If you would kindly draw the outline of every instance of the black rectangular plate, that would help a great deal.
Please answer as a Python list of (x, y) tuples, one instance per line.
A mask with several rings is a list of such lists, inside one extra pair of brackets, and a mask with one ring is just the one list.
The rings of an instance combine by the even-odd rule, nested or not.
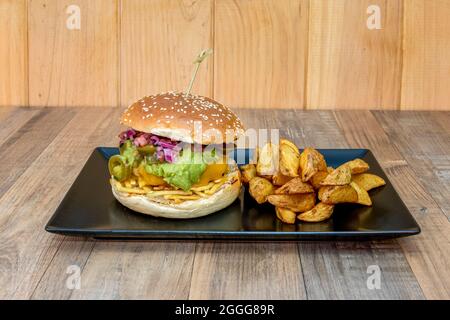
[[(121, 205), (112, 195), (107, 166), (107, 162), (110, 156), (117, 153), (117, 148), (100, 147), (95, 149), (79, 175), (45, 228), (49, 232), (67, 235), (78, 235), (100, 238), (202, 239), (271, 240), (380, 239), (413, 235), (420, 233), (420, 228), (395, 190), (369, 149), (318, 149), (326, 158), (328, 165), (335, 167), (347, 161), (357, 158), (363, 158), (370, 166), (370, 172), (385, 178), (387, 185), (369, 192), (373, 202), (372, 208), (353, 204), (337, 205), (331, 219), (320, 223), (307, 223), (299, 222), (294, 225), (284, 224), (276, 218), (273, 205), (258, 205), (244, 189), (239, 199), (226, 209), (201, 218), (178, 220), (152, 217), (135, 212)], [(244, 156), (248, 160), (251, 156), (252, 150), (236, 150), (234, 156)]]

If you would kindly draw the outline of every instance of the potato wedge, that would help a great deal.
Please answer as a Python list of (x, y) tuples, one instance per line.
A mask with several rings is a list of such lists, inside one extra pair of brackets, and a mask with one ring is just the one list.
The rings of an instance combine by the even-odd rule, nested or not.
[(369, 170), (369, 165), (363, 160), (358, 158), (351, 161), (344, 163), (350, 167), (351, 171), (352, 174), (356, 174), (363, 173)]
[(240, 167), (241, 173), (241, 179), (243, 183), (249, 183), (249, 182), (252, 178), (256, 177), (256, 166), (253, 164), (248, 164)]
[(275, 206), (289, 209), (295, 212), (304, 212), (313, 208), (315, 204), (315, 193), (309, 193), (307, 194), (283, 195), (270, 195), (266, 198), (271, 204)]
[(279, 167), (281, 174), (291, 177), (298, 177), (300, 153), (296, 145), (290, 141), (285, 139), (281, 139), (280, 142), (279, 153), (280, 151), (279, 158), (280, 162)]
[(297, 218), (302, 221), (309, 222), (320, 222), (326, 220), (330, 218), (332, 214), (334, 209), (334, 205), (325, 204), (325, 203), (320, 202), (314, 206), (315, 207), (310, 210), (305, 212), (298, 215)]
[(259, 177), (255, 177), (249, 181), (249, 192), (252, 197), (260, 204), (261, 204), (267, 201), (268, 196), (274, 193), (274, 188), (271, 182), (266, 179)]
[(276, 215), (282, 222), (289, 224), (294, 224), (296, 219), (296, 213), (288, 209), (279, 207), (275, 207)]
[(266, 143), (263, 147), (258, 149), (258, 155), (257, 159), (258, 159), (256, 167), (256, 171), (258, 176), (270, 176), (278, 172), (279, 156), (279, 146), (272, 143)]
[(321, 185), (327, 186), (336, 185), (346, 185), (350, 183), (351, 181), (351, 171), (350, 167), (346, 164), (343, 164), (337, 168), (332, 172), (328, 174), (326, 178), (321, 182)]
[(358, 198), (356, 203), (368, 206), (372, 206), (372, 202), (368, 193), (356, 183), (351, 181), (350, 186), (354, 188), (357, 193)]
[(376, 175), (368, 173), (360, 173), (362, 174), (357, 174), (352, 176), (352, 181), (356, 183), (363, 189), (367, 191), (384, 185), (387, 183), (382, 178)]
[(283, 175), (279, 172), (276, 173), (276, 174), (272, 176), (272, 183), (277, 186), (281, 186), (285, 184), (291, 180), (293, 178), (291, 177), (285, 176)]
[(313, 148), (307, 147), (303, 151), (300, 155), (300, 160), (301, 176), (304, 182), (309, 181), (317, 172), (322, 171), (327, 171), (327, 166), (323, 155)]
[(328, 172), (322, 171), (320, 171), (313, 175), (313, 176), (309, 181), (315, 190), (319, 189), (321, 186), (321, 182), (328, 176)]
[(296, 177), (291, 180), (279, 188), (275, 190), (275, 194), (298, 194), (313, 193), (314, 191), (313, 187), (309, 183), (303, 182), (301, 178), (300, 177)]
[(324, 186), (319, 189), (318, 197), (323, 203), (327, 204), (350, 203), (358, 203), (358, 194), (356, 190), (350, 185), (346, 185), (344, 186)]
[(327, 168), (327, 172), (330, 173), (334, 171), (334, 168), (330, 166), (328, 167)]

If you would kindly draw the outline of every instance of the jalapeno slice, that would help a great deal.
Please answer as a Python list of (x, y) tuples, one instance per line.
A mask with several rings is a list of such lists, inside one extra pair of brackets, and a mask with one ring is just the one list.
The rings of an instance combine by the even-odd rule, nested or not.
[(157, 148), (153, 145), (150, 144), (140, 147), (137, 148), (138, 152), (144, 155), (153, 155), (155, 153), (156, 149)]
[(132, 168), (128, 165), (127, 165), (125, 157), (124, 157), (120, 155), (113, 155), (109, 160), (108, 165), (110, 174), (117, 180), (119, 181), (123, 181), (129, 178), (131, 174)]

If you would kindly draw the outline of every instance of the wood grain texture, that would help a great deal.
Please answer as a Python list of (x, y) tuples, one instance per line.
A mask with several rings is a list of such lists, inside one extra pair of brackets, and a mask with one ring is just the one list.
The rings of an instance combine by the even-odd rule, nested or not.
[[(195, 243), (179, 242), (96, 242), (80, 238), (73, 239), (59, 236), (53, 236), (59, 245), (51, 260), (47, 265), (47, 269), (32, 292), (32, 299), (125, 299), (129, 298), (142, 299), (184, 299), (188, 298), (192, 266), (194, 255)], [(82, 141), (89, 138), (89, 145), (115, 145), (117, 141), (116, 135), (119, 130), (118, 118), (119, 112), (115, 109), (114, 113), (103, 116), (90, 126), (88, 130), (80, 128), (76, 129)], [(71, 290), (66, 287), (67, 276), (66, 271), (69, 265), (77, 265), (81, 268), (82, 281), (80, 290)], [(83, 110), (86, 114), (84, 120), (76, 119), (85, 125), (89, 125), (89, 117), (98, 118), (99, 112)]]
[(0, 107), (5, 106), (25, 106), (28, 104), (27, 93), (27, 30), (26, 0), (0, 0), (0, 94)]
[[(450, 249), (450, 223), (432, 197), (427, 189), (422, 185), (409, 164), (402, 155), (404, 147), (400, 148), (398, 144), (391, 142), (394, 136), (388, 136), (372, 113), (365, 111), (358, 112), (352, 111), (340, 112), (334, 112), (338, 122), (351, 146), (364, 147), (369, 146), (384, 169), (386, 173), (403, 200), (418, 222), (422, 229), (422, 233), (416, 236), (398, 240), (426, 298), (431, 299), (449, 299), (450, 275), (448, 267), (450, 263), (448, 253)], [(398, 113), (388, 112), (390, 118), (397, 119)], [(398, 122), (394, 121), (390, 123), (396, 126)]]
[(0, 145), (3, 143), (18, 130), (24, 126), (32, 117), (36, 115), (39, 111), (33, 108), (29, 108), (23, 107), (19, 108), (11, 107), (2, 107), (0, 110), (0, 123), (2, 124), (0, 127)]
[[(192, 73), (192, 61), (199, 51), (210, 46), (215, 49), (215, 54), (202, 64), (193, 92), (213, 97), (227, 105), (252, 108), (371, 109), (450, 110), (450, 93), (446, 86), (450, 79), (450, 27), (448, 19), (450, 4), (448, 0), (381, 0), (374, 2), (370, 0), (153, 0), (71, 0), (0, 0), (0, 106), (125, 106), (145, 95), (168, 90), (185, 90)], [(67, 6), (75, 3), (81, 7), (81, 30), (66, 30)], [(366, 27), (368, 6), (376, 4), (381, 8), (381, 30), (370, 30)]]
[(308, 67), (307, 90), (307, 108), (312, 109), (398, 109), (400, 102), (401, 68), (402, 0), (383, 0), (375, 3), (381, 7), (382, 30), (369, 30), (366, 25), (368, 16), (367, 8), (375, 2), (369, 0), (331, 0), (329, 1), (310, 1)]
[[(261, 299), (265, 298), (272, 299), (306, 299), (306, 293), (303, 281), (301, 264), (298, 254), (296, 245), (292, 243), (247, 243), (225, 242), (212, 243), (206, 242), (199, 242), (196, 248), (189, 297), (191, 299), (244, 299), (254, 298)], [(252, 128), (284, 129), (289, 128), (295, 118), (293, 110), (275, 111), (275, 117), (260, 109), (237, 109), (235, 110), (247, 127)], [(280, 126), (281, 122), (285, 126)]]
[[(308, 299), (415, 299), (423, 297), (420, 287), (397, 241), (393, 240), (388, 240), (381, 243), (377, 241), (347, 244), (336, 242), (321, 243), (318, 247), (316, 243), (300, 242), (298, 246), (301, 259)], [(295, 114), (291, 115), (280, 112), (275, 115), (275, 119), (280, 119), (280, 125), (290, 128), (288, 135), (280, 132), (280, 136), (289, 136), (301, 147), (312, 146), (316, 148), (343, 148), (356, 147), (348, 142), (344, 133), (345, 129), (339, 126), (333, 113), (329, 111), (304, 112), (295, 110)], [(378, 265), (382, 271), (383, 284), (381, 290), (369, 290), (367, 286), (367, 268), (372, 265)], [(364, 147), (371, 148), (371, 144), (365, 144)]]
[(68, 6), (75, 3), (70, 0), (53, 1), (49, 0), (29, 0), (28, 20), (29, 24), (29, 105), (34, 106), (104, 106), (113, 107), (118, 105), (118, 16), (117, 0), (80, 0), (75, 2), (81, 9), (81, 30), (67, 30), (66, 21), (69, 16), (66, 12)]
[(214, 44), (215, 49), (214, 64), (214, 98), (221, 102), (235, 107), (272, 108), (303, 108), (305, 100), (304, 85), (305, 81), (308, 22), (308, 0), (291, 0), (285, 1), (267, 0), (234, 1), (228, 0), (216, 1), (215, 14)]
[[(198, 243), (192, 275), (191, 293), (189, 297), (193, 299), (234, 299), (254, 297), (263, 298), (290, 298), (301, 296), (310, 299), (369, 299), (373, 298), (386, 299), (403, 299), (423, 298), (422, 292), (397, 240), (390, 240), (382, 243), (370, 242), (365, 244), (350, 246), (341, 243), (327, 242), (321, 244), (301, 242), (297, 244), (300, 266), (290, 247), (283, 248), (281, 243), (261, 250), (259, 244), (248, 244), (222, 243), (218, 244)], [(248, 127), (259, 128), (280, 129), (280, 136), (289, 138), (300, 147), (311, 146), (319, 148), (347, 148), (348, 144), (331, 111), (274, 110), (270, 114), (262, 110), (236, 109), (237, 113)], [(366, 285), (368, 265), (378, 264), (383, 272), (384, 284), (382, 290), (369, 290)], [(291, 282), (290, 286), (278, 291), (280, 285), (268, 285), (270, 292), (259, 282), (261, 281), (282, 283)], [(275, 270), (300, 269), (303, 277), (293, 279), (291, 274), (286, 272), (281, 274)], [(272, 275), (273, 279), (254, 271), (254, 264), (265, 264), (266, 274)], [(275, 260), (272, 255), (279, 251), (284, 252), (283, 259)], [(233, 260), (234, 264), (226, 263)], [(250, 249), (245, 250), (242, 245)], [(240, 275), (238, 278), (231, 275)], [(258, 263), (261, 259), (265, 262)]]
[(86, 264), (95, 244), (95, 240), (86, 240), (85, 238), (69, 237), (61, 237), (58, 236), (53, 239), (58, 243), (57, 250), (47, 267), (44, 274), (41, 277), (34, 290), (29, 293), (31, 299), (51, 299), (66, 300), (70, 298), (74, 290), (67, 287), (67, 281), (71, 273), (68, 273), (70, 266), (76, 266), (80, 268), (80, 274), (82, 274)]
[(306, 299), (306, 293), (303, 281), (302, 270), (300, 261), (295, 243), (213, 243), (203, 242), (197, 244), (191, 282), (189, 299)]
[[(416, 174), (421, 184), (425, 187), (429, 194), (433, 197), (450, 221), (450, 142), (450, 133), (444, 129), (450, 125), (450, 123), (442, 125), (436, 122), (434, 118), (439, 115), (422, 112), (398, 112), (394, 118), (388, 113), (376, 112), (375, 115), (378, 121), (389, 136), (391, 142), (395, 144), (401, 151), (406, 160)], [(445, 113), (441, 113), (441, 117), (445, 119)]]
[(17, 179), (43, 151), (52, 140), (56, 137), (58, 133), (72, 118), (76, 114), (72, 111), (61, 111), (52, 112), (49, 110), (43, 110), (29, 119), (20, 129), (13, 134), (9, 136), (7, 140), (3, 143), (0, 152), (0, 157), (2, 160), (2, 164), (0, 168), (0, 175), (2, 178), (0, 181), (0, 198)]
[[(308, 299), (333, 300), (340, 299), (424, 299), (422, 291), (402, 251), (396, 241), (388, 241), (372, 243), (367, 242), (323, 243), (302, 243), (298, 245), (302, 259), (302, 266), (305, 271), (305, 282), (308, 294)], [(370, 290), (367, 285), (368, 273), (369, 266), (379, 266), (381, 274), (380, 289)]]
[(450, 112), (443, 111), (441, 112), (434, 112), (428, 117), (431, 117), (433, 122), (437, 123), (439, 127), (443, 129), (445, 133), (450, 134), (450, 124), (449, 126), (450, 120)]
[[(110, 111), (89, 111), (82, 109), (78, 109), (76, 114), (58, 134), (54, 140), (45, 140), (37, 134), (28, 135), (28, 140), (33, 141), (35, 145), (42, 143), (40, 155), (32, 162), (30, 161), (20, 176), (3, 195), (0, 199), (0, 206), (2, 210), (0, 217), (0, 287), (0, 298), (30, 298), (34, 290), (51, 263), (54, 256), (61, 244), (63, 237), (52, 235), (44, 231), (44, 226), (69, 188), (94, 146), (107, 144), (118, 130), (117, 112), (113, 118)], [(56, 119), (64, 110), (47, 110), (45, 114), (51, 119)], [(22, 156), (21, 147), (16, 154), (12, 147), (10, 152), (18, 157)], [(48, 123), (42, 123), (38, 130), (48, 130)], [(26, 138), (18, 136), (18, 142)], [(75, 113), (75, 108), (68, 113)], [(18, 158), (12, 161), (20, 162)]]
[(448, 87), (450, 72), (450, 1), (444, 0), (427, 1), (423, 0), (406, 0), (405, 4), (404, 17), (404, 44), (403, 67), (401, 109), (410, 109), (450, 110), (450, 91)]
[[(257, 298), (346, 299), (397, 298), (412, 299), (450, 299), (450, 260), (450, 223), (443, 210), (443, 206), (431, 184), (441, 185), (446, 173), (431, 175), (426, 171), (447, 168), (450, 160), (442, 156), (449, 147), (448, 139), (443, 139), (449, 131), (445, 121), (450, 113), (335, 111), (278, 110), (270, 114), (260, 109), (240, 109), (236, 110), (248, 126), (267, 128), (280, 128), (282, 136), (290, 137), (298, 146), (337, 147), (367, 147), (372, 150), (402, 198), (421, 226), (422, 233), (416, 236), (394, 240), (362, 242), (320, 242), (281, 243), (161, 241), (99, 241), (54, 235), (45, 232), (43, 227), (69, 188), (94, 146), (117, 144), (119, 109), (73, 109), (8, 108), (0, 110), (0, 129), (6, 122), (24, 123), (20, 128), (10, 127), (13, 132), (5, 137), (2, 147), (10, 145), (11, 160), (24, 168), (0, 198), (0, 298), (70, 299), (105, 298)], [(68, 290), (66, 286), (68, 265), (80, 265), (82, 280), (80, 290)], [(366, 286), (368, 265), (380, 265), (381, 273), (381, 290), (368, 290)], [(65, 122), (55, 136), (47, 135), (43, 129)], [(22, 160), (27, 146), (36, 146), (40, 151)], [(422, 139), (417, 132), (411, 139), (416, 143), (406, 141), (413, 131), (426, 126)], [(419, 168), (431, 158), (432, 167)], [(415, 147), (419, 162), (412, 161)], [(25, 111), (34, 112), (27, 118)]]
[[(165, 242), (160, 241), (152, 242), (105, 242), (101, 241), (96, 243), (94, 248), (82, 273), (82, 288), (73, 292), (71, 299), (187, 299), (194, 255), (195, 243), (183, 241)], [(61, 257), (66, 256), (61, 253)]]
[[(188, 87), (194, 67), (193, 62), (197, 55), (204, 49), (213, 47), (212, 24), (213, 18), (212, 14), (213, 6), (213, 0), (184, 1), (170, 0), (128, 0), (122, 2), (121, 41), (121, 106), (126, 106), (143, 96), (171, 90), (184, 91)], [(212, 96), (212, 77), (213, 59), (210, 57), (201, 64), (192, 92), (208, 96)]]

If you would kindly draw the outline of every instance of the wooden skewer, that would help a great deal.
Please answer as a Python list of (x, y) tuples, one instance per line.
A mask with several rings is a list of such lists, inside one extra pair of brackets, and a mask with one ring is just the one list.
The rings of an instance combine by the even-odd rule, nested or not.
[(186, 94), (190, 94), (193, 84), (199, 69), (201, 63), (205, 58), (211, 54), (212, 54), (213, 50), (210, 48), (211, 49), (206, 49), (202, 50), (195, 60), (194, 59), (194, 64), (196, 64), (194, 71), (192, 75), (191, 80), (188, 87), (186, 91)]

